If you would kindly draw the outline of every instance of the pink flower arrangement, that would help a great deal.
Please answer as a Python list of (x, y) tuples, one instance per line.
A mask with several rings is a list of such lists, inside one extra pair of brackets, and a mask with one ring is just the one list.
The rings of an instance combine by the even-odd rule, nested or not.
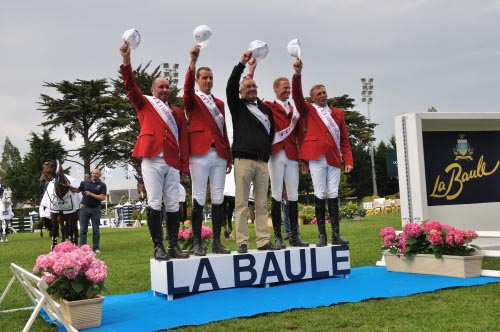
[(380, 235), (383, 239), (383, 249), (387, 250), (391, 253), (400, 255), (407, 257), (418, 254), (434, 254), (436, 258), (441, 258), (442, 255), (469, 256), (473, 254), (476, 250), (481, 250), (478, 246), (469, 244), (478, 237), (476, 232), (472, 230), (460, 230), (446, 224), (442, 224), (437, 221), (427, 221), (429, 222), (407, 224), (403, 226), (403, 231), (398, 234), (393, 227), (385, 227), (380, 231)]
[[(194, 236), (191, 227), (184, 226), (179, 229), (178, 238), (178, 243), (179, 247), (183, 250), (191, 250), (193, 247)], [(212, 237), (212, 229), (208, 227), (202, 225), (201, 234), (201, 238), (204, 246), (208, 246), (209, 242)]]
[(105, 263), (97, 258), (91, 247), (86, 245), (79, 248), (74, 244), (70, 242), (63, 242), (58, 245), (48, 254), (38, 256), (33, 271), (45, 281), (49, 286), (47, 291), (57, 299), (62, 298), (68, 301), (72, 301), (93, 298), (105, 290), (104, 283), (107, 277), (107, 267)]

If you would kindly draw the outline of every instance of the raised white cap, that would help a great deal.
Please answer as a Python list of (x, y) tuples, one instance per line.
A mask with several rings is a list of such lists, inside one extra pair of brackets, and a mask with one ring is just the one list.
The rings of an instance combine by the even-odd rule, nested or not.
[(141, 39), (139, 32), (135, 29), (130, 29), (126, 31), (125, 31), (122, 37), (123, 41), (124, 41), (128, 42), (129, 46), (133, 49), (137, 48), (139, 46)]
[(193, 32), (193, 35), (197, 43), (199, 44), (201, 48), (203, 48), (207, 47), (210, 38), (212, 34), (212, 31), (210, 27), (206, 25), (200, 25), (195, 28)]
[(252, 58), (259, 62), (259, 61), (264, 59), (267, 55), (269, 51), (268, 48), (267, 44), (263, 41), (259, 40), (254, 40), (249, 44), (249, 48), (252, 52)]

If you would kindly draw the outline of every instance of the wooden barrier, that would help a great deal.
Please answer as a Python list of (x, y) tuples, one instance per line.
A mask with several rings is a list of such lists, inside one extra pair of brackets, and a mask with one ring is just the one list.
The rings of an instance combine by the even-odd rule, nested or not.
[[(11, 262), (10, 268), (13, 274), (13, 276), (4, 291), (0, 297), (0, 305), (6, 296), (16, 279), (18, 280), (32, 302), (34, 306), (33, 308), (33, 312), (25, 326), (22, 332), (29, 332), (32, 325), (41, 309), (43, 308), (51, 320), (57, 320), (70, 332), (79, 332), (63, 317), (63, 310), (59, 304), (51, 298), (47, 291), (48, 285), (40, 278)], [(17, 310), (27, 309), (25, 308), (21, 308)]]

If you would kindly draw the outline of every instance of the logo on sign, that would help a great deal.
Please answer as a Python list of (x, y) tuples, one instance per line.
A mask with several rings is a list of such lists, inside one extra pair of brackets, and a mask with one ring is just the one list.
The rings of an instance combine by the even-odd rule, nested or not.
[(460, 160), (466, 159), (467, 160), (473, 160), (472, 156), (474, 151), (472, 147), (469, 144), (466, 138), (465, 139), (465, 134), (460, 134), (458, 139), (457, 140), (457, 144), (455, 148), (454, 147), (453, 152), (456, 157), (455, 156), (455, 161)]

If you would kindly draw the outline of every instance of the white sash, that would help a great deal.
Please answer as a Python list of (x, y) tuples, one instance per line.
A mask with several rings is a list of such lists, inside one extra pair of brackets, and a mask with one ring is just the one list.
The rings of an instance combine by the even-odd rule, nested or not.
[(163, 102), (159, 99), (154, 96), (145, 96), (160, 116), (171, 130), (176, 140), (178, 145), (178, 129), (177, 124), (170, 108)]
[(300, 117), (300, 116), (296, 108), (293, 108), (292, 113), (293, 111), (291, 122), (289, 126), (275, 133), (273, 141), (273, 145), (282, 141), (286, 139), (294, 129)]
[(331, 110), (328, 106), (324, 107), (322, 107), (318, 105), (313, 103), (312, 105), (316, 108), (318, 116), (319, 116), (329, 131), (335, 142), (339, 150), (339, 153), (341, 153), (340, 144), (340, 131), (338, 126), (334, 120), (331, 115)]
[(200, 91), (196, 91), (196, 93), (200, 98), (203, 102), (209, 111), (213, 118), (219, 128), (222, 136), (224, 134), (223, 133), (225, 121), (224, 117), (213, 101), (207, 95)]
[(270, 134), (271, 124), (268, 118), (259, 110), (257, 106), (253, 105), (254, 104), (247, 103), (247, 109), (263, 124), (268, 134)]

